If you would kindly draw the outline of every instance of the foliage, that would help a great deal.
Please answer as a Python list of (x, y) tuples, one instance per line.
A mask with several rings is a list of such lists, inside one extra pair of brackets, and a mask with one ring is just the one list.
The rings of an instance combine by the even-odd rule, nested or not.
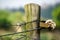
[(11, 13), (9, 17), (6, 19), (13, 23), (19, 22), (23, 22), (23, 14), (19, 12), (14, 12), (16, 13)]
[(0, 19), (4, 19), (5, 17), (5, 19), (9, 16), (9, 12), (6, 10), (0, 10)]
[(60, 6), (59, 6), (55, 7), (55, 8), (52, 13), (53, 19), (56, 23), (59, 28), (60, 26)]
[(10, 30), (11, 28), (14, 29), (11, 25), (15, 24), (19, 22), (20, 23), (24, 22), (24, 20), (23, 16), (24, 16), (22, 12), (19, 11), (13, 12), (6, 10), (0, 10), (0, 29)]
[(7, 19), (8, 15), (9, 17), (9, 12), (6, 10), (0, 10), (0, 29), (2, 29), (9, 30), (11, 27), (10, 28), (11, 24)]
[(1, 40), (13, 40), (11, 37), (7, 36), (3, 37), (2, 36)]
[(5, 19), (1, 19), (3, 20), (0, 20), (0, 28), (4, 28), (2, 29), (9, 30), (11, 27), (11, 23)]

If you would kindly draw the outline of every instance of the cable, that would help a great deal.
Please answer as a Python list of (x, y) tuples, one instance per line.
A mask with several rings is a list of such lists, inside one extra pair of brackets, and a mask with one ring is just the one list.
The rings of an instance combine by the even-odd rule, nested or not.
[[(36, 22), (39, 20), (36, 20), (32, 21), (23, 23), (22, 22), (19, 26), (25, 25), (29, 23)], [(10, 25), (13, 26), (18, 26), (18, 25)]]
[[(12, 35), (13, 38), (13, 35), (21, 33), (23, 33), (33, 31), (41, 28), (34, 28), (36, 29), (32, 29), (21, 32), (17, 32), (17, 33), (16, 32), (11, 34), (1, 35), (0, 36), (0, 37), (5, 36), (7, 36)], [(28, 24), (28, 23), (37, 22), (39, 20), (35, 20), (33, 21), (20, 24), (19, 26), (20, 26)], [(15, 26), (16, 25), (14, 25), (10, 25), (13, 26)], [(16, 26), (17, 26), (19, 25), (17, 25)], [(19, 28), (20, 27), (18, 27), (18, 28)], [(16, 29), (16, 31), (17, 31), (17, 30)]]
[[(35, 21), (27, 22), (20, 24), (19, 26), (26, 25), (26, 24), (34, 22), (37, 22), (37, 20), (33, 20)], [(15, 32), (20, 28), (18, 27), (18, 28)], [(14, 36), (13, 34), (11, 38)], [(12, 26), (14, 26), (13, 24)], [(16, 25), (17, 26), (19, 25)]]
[(13, 33), (12, 34), (0, 35), (0, 37), (5, 36), (13, 35), (17, 34), (22, 33), (33, 31), (41, 28), (34, 28), (36, 29), (32, 29), (21, 32)]

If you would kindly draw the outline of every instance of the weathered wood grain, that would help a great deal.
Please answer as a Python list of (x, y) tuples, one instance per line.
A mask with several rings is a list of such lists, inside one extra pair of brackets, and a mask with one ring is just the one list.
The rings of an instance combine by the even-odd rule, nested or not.
[[(26, 18), (26, 22), (31, 22), (29, 21), (37, 20), (38, 19), (38, 15), (40, 11), (40, 6), (38, 4), (34, 4), (33, 3), (25, 5), (25, 12)], [(26, 29), (29, 30), (27, 29), (32, 29), (37, 27), (37, 22), (32, 22), (34, 23), (30, 23), (26, 24)], [(27, 33), (28, 36), (32, 36), (34, 39), (32, 40), (34, 40), (36, 36), (35, 32), (36, 34), (36, 31), (33, 32), (33, 31)], [(28, 38), (27, 40), (29, 40)], [(34, 35), (33, 36), (33, 34), (34, 34)]]

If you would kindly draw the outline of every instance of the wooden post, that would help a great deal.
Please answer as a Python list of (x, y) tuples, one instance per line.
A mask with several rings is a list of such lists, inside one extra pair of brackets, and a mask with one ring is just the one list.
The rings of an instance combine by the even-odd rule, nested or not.
[(40, 7), (41, 6), (38, 6), (39, 10), (38, 8), (38, 12), (37, 16), (38, 14), (37, 19), (37, 31), (36, 30), (37, 38), (35, 39), (40, 40), (40, 29), (39, 30), (38, 28), (40, 28), (40, 10), (41, 12)]
[[(29, 21), (37, 20), (37, 22), (30, 23), (26, 24), (26, 28), (29, 29), (36, 28), (38, 29), (32, 32), (27, 33), (27, 35), (31, 36), (32, 38), (33, 36), (33, 40), (40, 40), (40, 30), (37, 28), (40, 28), (40, 14), (41, 10), (40, 12), (40, 6), (37, 4), (32, 3), (25, 5), (25, 10), (26, 18), (26, 22), (31, 22)], [(29, 40), (28, 38), (27, 40)]]

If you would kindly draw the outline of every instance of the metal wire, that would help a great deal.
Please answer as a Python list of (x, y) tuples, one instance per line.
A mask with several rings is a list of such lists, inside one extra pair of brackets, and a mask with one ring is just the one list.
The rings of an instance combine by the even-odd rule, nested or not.
[[(0, 37), (7, 36), (13, 35), (12, 36), (12, 38), (15, 34), (24, 33), (37, 30), (37, 29), (41, 29), (39, 28), (33, 28), (35, 29), (30, 29), (25, 31), (19, 32), (15, 32), (10, 34), (0, 35)], [(25, 25), (29, 23), (36, 22), (39, 20), (34, 20), (34, 21), (23, 23), (19, 25), (19, 26)], [(13, 26), (18, 26), (18, 25), (10, 25)], [(19, 36), (24, 36), (25, 35), (21, 35)], [(18, 28), (19, 30), (19, 27)], [(16, 29), (16, 31), (17, 31), (17, 30)], [(24, 37), (22, 37), (22, 38), (23, 38)], [(19, 37), (19, 39), (20, 39), (20, 38)]]
[[(27, 22), (23, 23), (19, 25), (11, 25), (14, 26), (21, 26), (19, 27), (18, 28), (18, 29), (14, 31), (16, 32), (22, 25), (25, 25), (29, 23), (36, 22), (37, 22), (37, 20), (33, 20), (35, 21)], [(11, 38), (14, 36), (13, 34)]]
[(15, 35), (16, 34), (28, 32), (38, 30), (36, 29), (40, 29), (41, 28), (36, 28), (34, 29), (30, 29), (22, 32), (18, 32), (10, 34), (0, 35), (0, 37), (4, 36)]
[[(25, 25), (29, 23), (37, 22), (39, 20), (35, 20), (33, 21), (22, 23), (18, 26), (20, 26)], [(13, 26), (17, 26), (19, 25), (10, 25)]]

